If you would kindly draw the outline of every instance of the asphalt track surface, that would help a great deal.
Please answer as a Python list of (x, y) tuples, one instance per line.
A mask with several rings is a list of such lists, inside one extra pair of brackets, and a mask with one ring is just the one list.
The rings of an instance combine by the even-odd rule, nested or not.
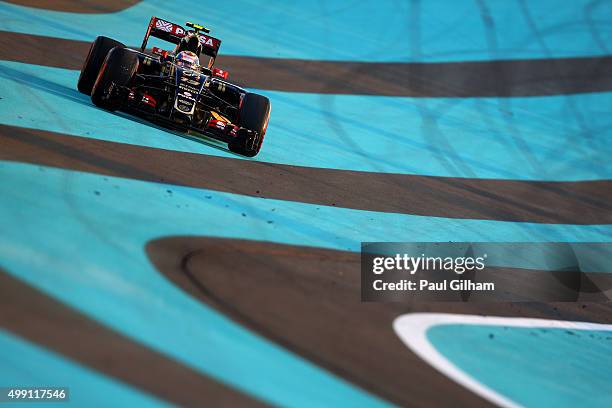
[[(187, 139), (122, 115), (109, 115), (103, 137), (86, 126), (94, 116), (108, 115), (90, 105), (86, 97), (65, 89), (75, 77), (89, 46), (77, 32), (81, 15), (114, 15), (126, 24), (145, 24), (151, 11), (163, 17), (166, 5), (127, 1), (10, 1), (29, 8), (19, 10), (0, 4), (18, 21), (20, 15), (41, 15), (41, 21), (55, 21), (66, 36), (47, 36), (42, 29), (7, 31), (0, 25), (0, 118), (1, 235), (0, 243), (0, 341), (6, 370), (0, 372), (0, 385), (57, 383), (57, 366), (63, 368), (76, 405), (112, 405), (251, 406), (265, 405), (296, 406), (485, 406), (491, 403), (437, 370), (404, 345), (391, 326), (401, 314), (420, 312), (549, 319), (612, 324), (612, 305), (608, 302), (580, 301), (561, 303), (360, 303), (359, 298), (359, 241), (529, 241), (608, 242), (612, 236), (612, 184), (609, 158), (612, 61), (605, 44), (609, 37), (610, 15), (603, 1), (585, 4), (583, 17), (562, 15), (539, 28), (526, 11), (530, 39), (541, 45), (540, 57), (500, 50), (504, 33), (495, 27), (495, 6), (476, 1), (489, 47), (480, 58), (419, 59), (368, 61), (368, 54), (355, 54), (355, 59), (259, 55), (259, 48), (224, 56), (218, 59), (237, 82), (272, 95), (272, 121), (261, 156), (251, 161), (232, 155), (211, 142)], [(464, 355), (447, 354), (452, 362), (482, 352), (483, 365), (467, 373), (518, 404), (609, 405), (612, 395), (600, 382), (610, 378), (610, 338), (593, 333), (581, 337), (568, 330), (559, 341), (540, 339), (533, 351), (555, 349), (568, 360), (520, 362), (528, 353), (509, 331), (484, 336), (492, 355), (463, 343)], [(338, 94), (373, 104), (389, 96), (413, 105), (423, 121), (405, 133), (390, 130), (363, 112), (362, 121), (347, 134), (342, 114), (334, 115)], [(413, 166), (377, 169), (376, 159), (361, 147), (359, 138), (385, 137), (391, 131), (394, 141), (387, 154), (419, 154), (411, 138), (420, 136), (442, 164), (443, 174)], [(309, 97), (319, 100), (325, 128), (312, 130), (311, 150), (320, 149), (320, 166), (306, 165), (290, 154), (292, 142), (281, 137), (305, 131), (293, 124), (312, 115)], [(560, 27), (573, 31), (586, 30), (599, 51), (556, 54), (547, 35)], [(436, 114), (459, 106), (468, 121), (484, 123), (448, 134), (441, 131)], [(487, 155), (487, 146), (475, 146), (470, 132), (511, 133), (500, 156)], [(455, 160), (448, 136), (486, 153), (469, 163)], [(522, 172), (524, 160), (531, 166), (527, 177), (480, 177), (479, 169), (515, 163), (507, 172)], [(276, 116), (284, 98), (294, 98), (307, 107), (286, 118)], [(516, 281), (516, 291), (527, 288), (530, 272), (509, 267), (502, 271)], [(340, 145), (348, 152), (344, 164), (334, 167), (323, 149)], [(499, 107), (500, 117), (473, 116), (490, 102)], [(532, 106), (560, 103), (560, 110), (529, 111), (521, 98)], [(85, 109), (85, 116), (68, 120), (68, 110)], [(539, 146), (537, 142), (552, 135), (559, 145)], [(518, 376), (512, 384), (498, 380), (510, 372)], [(412, 2), (408, 15), (419, 14), (420, 2)], [(577, 371), (571, 383), (559, 372)], [(447, 348), (457, 337), (448, 336), (439, 349)], [(469, 39), (458, 37), (458, 55)], [(132, 11), (142, 20), (120, 19)], [(50, 75), (32, 76), (29, 66)], [(551, 129), (568, 132), (562, 136), (545, 134)], [(267, 27), (261, 35), (275, 35), (275, 28)], [(532, 118), (530, 123), (516, 123), (516, 117)], [(430, 41), (423, 31), (422, 52)], [(588, 353), (580, 346), (595, 340)], [(412, 51), (420, 37), (410, 37)], [(12, 361), (18, 349), (23, 358)]]
[[(612, 89), (612, 81), (608, 74), (612, 66), (612, 57), (597, 57), (488, 61), (437, 63), (413, 63), (339, 62), (274, 58), (270, 59), (241, 56), (220, 56), (216, 62), (236, 76), (238, 84), (252, 88), (323, 94), (354, 94), (423, 97), (537, 96), (587, 92), (608, 91)], [(80, 56), (87, 53), (91, 42), (72, 40), (55, 39), (23, 33), (2, 32), (3, 40), (0, 57), (6, 60), (71, 69), (80, 69), (82, 63)]]

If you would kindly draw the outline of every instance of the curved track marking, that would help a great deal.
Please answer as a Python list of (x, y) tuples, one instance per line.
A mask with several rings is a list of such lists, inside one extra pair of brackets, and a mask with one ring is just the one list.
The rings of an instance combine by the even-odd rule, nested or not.
[[(415, 302), (411, 304), (391, 303), (359, 303), (360, 283), (360, 259), (358, 253), (245, 240), (190, 236), (175, 236), (156, 239), (146, 245), (147, 254), (159, 272), (184, 291), (277, 343), (375, 393), (403, 406), (445, 406), (451, 404), (474, 406), (483, 403), (428, 367), (415, 355), (407, 353), (390, 328), (397, 315), (411, 311), (453, 311), (457, 313), (479, 313), (535, 317), (557, 318), (561, 312), (569, 318), (610, 321), (610, 305), (578, 303), (547, 304), (539, 303), (437, 303)], [(517, 292), (529, 284), (529, 273), (518, 273), (515, 280)], [(518, 272), (505, 269), (509, 273)]]
[(4, 0), (9, 3), (13, 3), (18, 5), (23, 6), (56, 11), (76, 13), (112, 13), (120, 11), (133, 6), (141, 2), (141, 0), (56, 0)]
[[(184, 381), (205, 387), (218, 398), (236, 398), (249, 406), (257, 398), (281, 405), (331, 403), (370, 406), (385, 402), (329, 373), (337, 374), (377, 394), (402, 403), (483, 405), (486, 401), (449, 380), (406, 349), (389, 328), (394, 317), (408, 311), (449, 311), (449, 305), (361, 305), (355, 301), (356, 253), (283, 245), (300, 243), (356, 250), (361, 239), (456, 239), (609, 241), (611, 225), (548, 225), (449, 218), (462, 217), (512, 221), (610, 223), (609, 180), (580, 183), (541, 183), (476, 179), (482, 177), (572, 181), (610, 179), (607, 141), (612, 60), (605, 46), (610, 6), (581, 0), (561, 8), (552, 0), (532, 4), (459, 1), (451, 9), (444, 2), (308, 5), (273, 0), (265, 3), (220, 3), (213, 8), (194, 8), (182, 0), (172, 3), (154, 0), (111, 14), (87, 15), (31, 9), (0, 2), (2, 36), (0, 59), (78, 69), (88, 41), (96, 34), (116, 35), (133, 45), (142, 39), (143, 24), (154, 13), (181, 22), (188, 16), (212, 25), (231, 55), (219, 61), (249, 85), (273, 90), (310, 92), (306, 95), (272, 92), (277, 113), (288, 121), (274, 124), (271, 134), (282, 137), (259, 158), (284, 165), (218, 158), (171, 152), (172, 162), (165, 151), (121, 144), (128, 143), (216, 154), (146, 126), (124, 126), (125, 119), (96, 110), (74, 91), (74, 71), (58, 75), (47, 67), (1, 63), (0, 108), (4, 125), (35, 126), (64, 135), (9, 127), (11, 151), (0, 164), (2, 184), (0, 255), (10, 273), (83, 312), (69, 315), (60, 303), (17, 281), (1, 277), (16, 315), (4, 321), (27, 336), (40, 337), (39, 326), (18, 321), (23, 310), (70, 323), (121, 343), (108, 345), (165, 368)], [(600, 321), (610, 322), (610, 304), (451, 305), (453, 312)], [(133, 385), (180, 400), (132, 365), (100, 367), (95, 349), (87, 357), (72, 349), (60, 352)], [(45, 344), (58, 350), (75, 340), (50, 328)], [(199, 305), (154, 272), (141, 250), (146, 241), (148, 254), (162, 274), (198, 301)], [(89, 140), (100, 135), (95, 127), (116, 127), (112, 143)], [(423, 100), (337, 94), (452, 97)], [(468, 179), (379, 174), (385, 172), (472, 177)], [(476, 99), (469, 97), (558, 95), (548, 98)], [(323, 370), (277, 346), (275, 342), (330, 370)], [(266, 341), (228, 319), (226, 315), (273, 341)], [(273, 243), (218, 239), (213, 236), (256, 239)], [(367, 196), (393, 193), (388, 201)], [(442, 216), (447, 218), (402, 215), (397, 212)], [(372, 371), (389, 381), (377, 383)], [(377, 123), (362, 120), (367, 111)], [(419, 193), (419, 200), (407, 195), (406, 190)], [(50, 310), (37, 310), (38, 300)], [(40, 0), (13, 0), (33, 4)]]
[[(10, 407), (39, 407), (43, 405), (47, 408), (76, 407), (97, 407), (110, 405), (124, 407), (171, 408), (172, 404), (145, 393), (129, 384), (92, 369), (55, 352), (28, 340), (0, 327), (0, 367), (0, 384), (9, 384), (14, 387), (30, 387), (47, 388), (51, 386), (63, 386), (68, 388), (69, 401), (56, 403), (47, 401), (42, 404), (38, 401), (33, 402), (13, 401), (3, 404)], [(51, 332), (47, 336), (54, 336)]]
[[(426, 240), (516, 240), (523, 241), (560, 240), (609, 241), (610, 226), (573, 226), (442, 219), (370, 212), (304, 204), (105, 176), (20, 163), (0, 161), (1, 224), (5, 227), (0, 237), (0, 258), (7, 271), (130, 338), (155, 349), (205, 374), (255, 397), (283, 405), (289, 400), (309, 404), (324, 401), (347, 401), (369, 406), (383, 403), (379, 400), (313, 364), (247, 330), (221, 314), (190, 299), (157, 274), (143, 252), (144, 243), (156, 238), (174, 235), (197, 236), (202, 234), (332, 248), (358, 250), (360, 241), (403, 241), (418, 238)], [(611, 313), (596, 304), (584, 310), (563, 309), (563, 315)], [(548, 305), (534, 313), (558, 313)], [(360, 306), (356, 293), (350, 300), (355, 308)], [(517, 309), (510, 305), (500, 313), (514, 313)], [(69, 240), (58, 240), (58, 236), (75, 237)], [(265, 287), (251, 284), (249, 290)], [(458, 312), (464, 309), (452, 306)]]
[[(442, 406), (455, 399), (465, 405), (478, 405), (483, 402), (445, 380), (412, 356), (402, 352), (402, 346), (386, 328), (401, 310), (401, 306), (376, 304), (365, 305), (359, 303), (359, 256), (354, 253), (259, 242), (199, 237), (169, 237), (150, 242), (147, 246), (147, 254), (160, 273), (188, 294), (285, 347), (347, 379), (401, 406), (428, 405)], [(414, 376), (418, 371), (420, 379), (439, 391), (433, 393), (415, 385)]]
[[(517, 407), (521, 405), (482, 383), (479, 379), (457, 367), (449, 358), (438, 351), (428, 338), (427, 333), (431, 328), (448, 325), (483, 326), (513, 328), (566, 329), (571, 337), (575, 331), (610, 332), (612, 339), (612, 324), (602, 324), (579, 321), (552, 320), (520, 317), (502, 317), (486, 316), (490, 314), (483, 310), (481, 315), (469, 315), (422, 313), (404, 314), (393, 321), (393, 328), (400, 339), (416, 354), (436, 369), (463, 386), (495, 404), (506, 407)], [(586, 406), (597, 406), (606, 400), (598, 400), (597, 395), (583, 395), (581, 401)], [(607, 393), (606, 389), (593, 391), (603, 394)], [(585, 358), (592, 360), (598, 356), (585, 356)], [(539, 398), (540, 403), (545, 403), (546, 399)], [(573, 359), (580, 359), (579, 355), (574, 355)], [(558, 384), (558, 386), (569, 386), (569, 384)], [(608, 393), (608, 403), (612, 396)], [(610, 314), (605, 320), (610, 321)], [(470, 352), (476, 352), (475, 348)]]
[[(610, 40), (610, 5), (606, 2), (600, 7), (589, 7), (591, 0), (574, 0), (559, 8), (557, 0), (542, 0), (530, 3), (530, 13), (536, 17), (538, 39), (534, 39), (532, 27), (525, 21), (520, 2), (488, 2), (488, 18), (493, 24), (483, 26), (477, 2), (470, 0), (455, 0), (450, 8), (446, 1), (421, 1), (416, 8), (412, 4), (386, 0), (371, 2), (339, 2), (326, 6), (316, 1), (293, 2), (270, 0), (264, 4), (252, 1), (234, 2), (218, 2), (212, 7), (194, 7), (192, 0), (147, 0), (118, 13), (102, 14), (78, 14), (27, 8), (0, 2), (0, 13), (7, 17), (0, 21), (0, 29), (88, 41), (96, 34), (114, 36), (120, 31), (126, 43), (138, 44), (142, 40), (146, 23), (154, 13), (171, 21), (182, 22), (189, 20), (200, 21), (213, 28), (213, 33), (224, 41), (222, 49), (225, 54), (254, 56), (268, 58), (291, 58), (313, 60), (400, 62), (439, 62), (492, 59), (487, 39), (492, 35), (488, 27), (492, 26), (497, 43), (495, 59), (525, 59), (529, 58), (593, 56), (610, 54), (600, 44)], [(96, 33), (92, 34), (92, 27), (97, 27)], [(542, 42), (548, 48), (543, 51)]]
[[(259, 91), (270, 98), (275, 113), (270, 123), (264, 149), (257, 157), (258, 161), (304, 166), (387, 173), (416, 174), (432, 176), (529, 180), (572, 181), (612, 179), (612, 166), (606, 165), (612, 152), (612, 145), (606, 141), (612, 136), (612, 117), (605, 111), (612, 101), (612, 92), (535, 98), (513, 98), (511, 113), (500, 109), (498, 98), (487, 99), (461, 98), (405, 98), (374, 96), (301, 94), (269, 91)], [(236, 158), (228, 152), (159, 128), (127, 115), (110, 113), (93, 107), (88, 97), (76, 91), (77, 71), (0, 61), (0, 92), (0, 123), (125, 143)], [(568, 100), (581, 107), (584, 117), (589, 117), (588, 127), (584, 127), (575, 117), (567, 115)], [(364, 121), (363, 112), (369, 112), (377, 121)], [(546, 164), (533, 167), (533, 162)]]
[[(342, 242), (342, 238), (324, 230), (326, 222), (317, 227), (311, 223), (315, 213), (324, 219), (329, 219), (326, 209), (305, 208), (312, 211), (307, 221), (299, 222), (301, 206), (286, 208), (286, 203), (176, 186), (142, 182), (0, 161), (1, 197), (0, 225), (14, 225), (0, 234), (0, 258), (6, 271), (60, 301), (119, 333), (228, 386), (273, 405), (318, 406), (337, 406), (344, 402), (353, 406), (382, 407), (389, 404), (343, 379), (250, 331), (218, 312), (189, 298), (156, 272), (144, 252), (145, 243), (157, 237), (175, 234), (200, 234), (205, 231), (212, 235), (248, 236), (254, 239), (266, 237), (302, 241), (313, 231), (320, 231), (311, 237), (322, 245)], [(65, 241), (57, 237), (76, 237)]]
[[(422, 97), (510, 97), (555, 95), (579, 93), (612, 91), (612, 57), (596, 57), (491, 61), (474, 61), (439, 63), (410, 63), (342, 62), (221, 55), (217, 60), (217, 65), (231, 72), (231, 79), (240, 85), (252, 88), (294, 92), (325, 94), (351, 94)], [(0, 49), (0, 59), (25, 63), (69, 69), (80, 69), (90, 46), (90, 42), (0, 31), (3, 40)]]
[(365, 210), (441, 217), (526, 222), (577, 224), (601, 224), (612, 223), (612, 181), (564, 182), (542, 182), (448, 178), (359, 172), (292, 166), (185, 153), (69, 136), (36, 130), (0, 125), (0, 138), (4, 147), (0, 152), (0, 159), (25, 162), (113, 176), (202, 188), (266, 198)]
[[(0, 270), (0, 326), (18, 335), (90, 368), (154, 395), (163, 400), (182, 406), (200, 406), (204, 403), (216, 406), (264, 406), (264, 404), (190, 368), (149, 347), (143, 345), (93, 320), (36, 289)], [(105, 395), (87, 395), (91, 403), (105, 400)], [(70, 385), (73, 392), (78, 393), (78, 385)]]

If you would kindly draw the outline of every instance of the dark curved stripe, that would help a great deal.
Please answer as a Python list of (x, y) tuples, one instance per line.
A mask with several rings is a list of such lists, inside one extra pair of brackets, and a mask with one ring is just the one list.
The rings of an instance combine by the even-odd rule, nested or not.
[(0, 160), (18, 161), (113, 176), (194, 187), (259, 197), (364, 210), (452, 218), (495, 220), (521, 222), (578, 224), (612, 224), (612, 181), (546, 182), (456, 178), (377, 173), (284, 165), (180, 152), (71, 136), (39, 130), (0, 125)]
[[(0, 270), (0, 326), (32, 342), (54, 351), (83, 365), (179, 406), (264, 406), (264, 404), (197, 372), (190, 368), (120, 334), (57, 301), (23, 282)], [(108, 399), (107, 404), (113, 405), (113, 401)]]
[(7, 2), (23, 6), (49, 10), (67, 12), (91, 14), (89, 13), (111, 13), (120, 11), (138, 4), (142, 0), (4, 0)]
[[(217, 309), (264, 336), (350, 381), (401, 406), (485, 406), (484, 401), (436, 371), (407, 349), (392, 331), (392, 322), (398, 315), (410, 312), (430, 312), (548, 318), (608, 323), (612, 321), (612, 304), (608, 303), (481, 303), (360, 303), (360, 259), (358, 253), (253, 241), (189, 236), (161, 238), (148, 243), (146, 249), (151, 261), (161, 273), (178, 287), (195, 298)], [(518, 291), (530, 285), (531, 271), (500, 269), (498, 275), (513, 278)]]
[[(297, 92), (331, 94), (354, 94), (423, 97), (485, 97), (536, 96), (608, 91), (612, 90), (612, 57), (571, 58), (431, 63), (371, 63), (363, 62), (302, 60), (220, 55), (217, 65), (230, 71), (231, 79), (242, 85), (253, 88)], [(9, 32), (0, 32), (2, 39), (0, 46), (0, 59), (71, 69), (80, 69), (91, 43), (85, 42)]]

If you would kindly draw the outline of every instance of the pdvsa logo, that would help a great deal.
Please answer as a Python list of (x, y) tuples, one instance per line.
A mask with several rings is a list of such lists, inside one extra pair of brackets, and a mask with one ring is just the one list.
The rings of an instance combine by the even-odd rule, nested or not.
[(201, 35), (199, 37), (201, 43), (204, 45), (211, 47), (215, 47), (214, 43), (212, 39), (212, 38)]

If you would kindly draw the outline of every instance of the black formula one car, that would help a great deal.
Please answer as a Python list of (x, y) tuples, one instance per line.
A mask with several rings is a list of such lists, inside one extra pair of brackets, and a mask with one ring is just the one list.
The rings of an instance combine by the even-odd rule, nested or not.
[[(186, 28), (152, 16), (140, 50), (131, 49), (114, 39), (99, 36), (92, 44), (81, 71), (77, 90), (90, 96), (96, 106), (111, 111), (119, 110), (136, 115), (175, 130), (199, 133), (225, 141), (232, 152), (251, 157), (255, 156), (260, 150), (268, 124), (271, 108), (270, 101), (265, 96), (248, 92), (242, 88), (227, 81), (228, 72), (213, 66), (222, 41), (208, 35), (209, 30), (202, 26), (187, 22)], [(172, 52), (155, 47), (149, 52), (145, 52), (150, 35), (176, 45)]]

